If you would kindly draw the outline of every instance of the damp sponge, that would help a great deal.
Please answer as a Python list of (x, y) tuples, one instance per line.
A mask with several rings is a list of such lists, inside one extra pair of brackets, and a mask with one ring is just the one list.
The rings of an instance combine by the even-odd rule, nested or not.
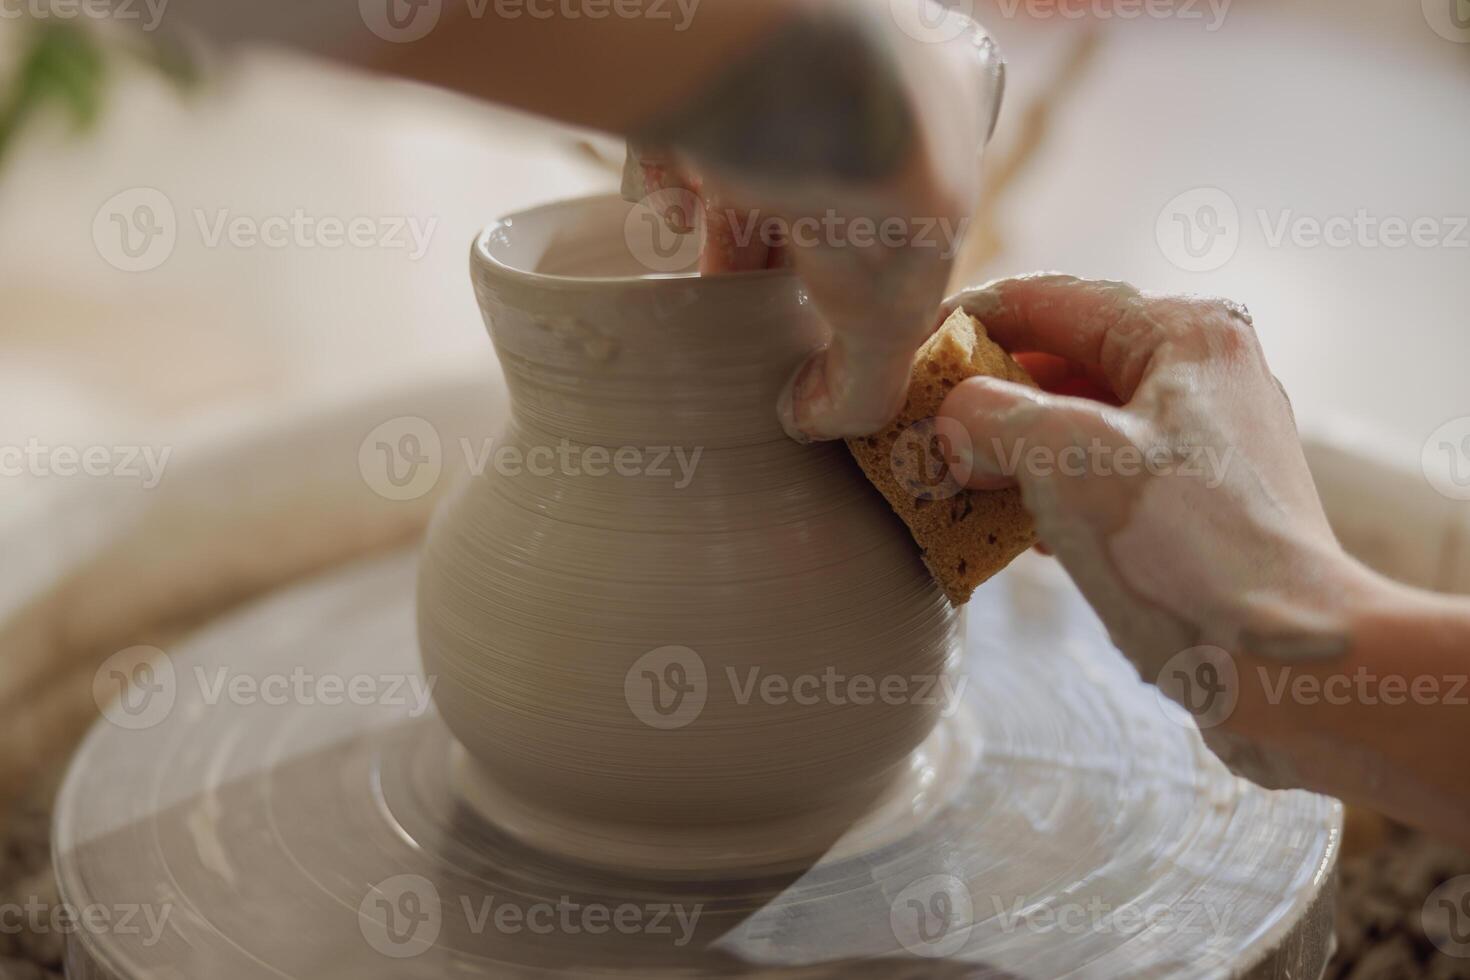
[(907, 401), (899, 416), (884, 429), (870, 436), (846, 440), (849, 448), (861, 468), (909, 528), (932, 575), (955, 606), (966, 604), (975, 589), (1036, 542), (1034, 523), (1024, 509), (1018, 489), (972, 490), (961, 487), (948, 474), (944, 461), (952, 452), (945, 427), (934, 420), (948, 391), (972, 376), (987, 375), (1035, 387), (1027, 372), (989, 338), (982, 323), (963, 311), (956, 311), (917, 353)]

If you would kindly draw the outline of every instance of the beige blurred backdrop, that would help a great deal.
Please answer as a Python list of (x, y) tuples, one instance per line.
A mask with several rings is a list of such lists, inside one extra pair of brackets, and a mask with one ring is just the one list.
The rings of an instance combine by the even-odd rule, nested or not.
[[(51, 115), (34, 120), (0, 164), (0, 448), (103, 448), (115, 464), (130, 450), (168, 458), (157, 485), (124, 474), (63, 476), (27, 465), (0, 475), (0, 796), (44, 792), (95, 710), (90, 681), (99, 661), (130, 643), (161, 643), (236, 602), (306, 571), (415, 537), (435, 499), (387, 500), (364, 475), (359, 449), (379, 424), (407, 415), (430, 418), (445, 437), (489, 432), (504, 402), (466, 274), (469, 242), (487, 221), (515, 208), (616, 187), (620, 150), (613, 141), (263, 48), (224, 57), (186, 98), (155, 72), (123, 60), (112, 65), (100, 120), (81, 134)], [(1430, 587), (1470, 591), (1470, 488), (1454, 480), (1470, 462), (1470, 262), (1470, 126), (1470, 12), (1461, 0), (1180, 0), (1165, 17), (1144, 1), (977, 0), (970, 6), (999, 39), (1011, 66), (1011, 89), (987, 167), (987, 193), (959, 278), (969, 281), (1043, 268), (1132, 281), (1148, 288), (1224, 294), (1251, 306), (1271, 362), (1291, 393), (1333, 518), (1349, 546), (1395, 576)], [(212, 241), (211, 229), (240, 217), (255, 224), (300, 214), (310, 221), (368, 222), (373, 241), (330, 247)], [(164, 252), (129, 255), (120, 236), (135, 220), (174, 230)], [(16, 71), (25, 22), (0, 17), (0, 86)], [(1312, 241), (1312, 229), (1360, 219), (1380, 223), (1375, 234), (1352, 229), (1345, 244)], [(1420, 222), (1423, 241), (1395, 247), (1381, 240), (1382, 221)]]
[[(307, 447), (263, 469), (234, 445), (274, 444), (340, 416), (343, 471), (323, 480), (319, 506), (340, 517), (342, 494), (363, 509), (353, 520), (409, 535), (432, 501), (395, 508), (350, 482), (361, 429), (395, 393), (462, 391), (495, 386), (494, 365), (466, 279), (466, 248), (478, 228), (507, 210), (616, 186), (617, 144), (420, 88), (354, 74), (278, 51), (245, 49), (213, 64), (204, 84), (184, 97), (156, 73), (123, 60), (111, 65), (102, 117), (85, 133), (43, 115), (24, 132), (0, 167), (0, 446), (170, 452), (162, 484), (9, 468), (0, 479), (0, 622), (29, 612), (29, 643), (13, 647), (0, 667), (0, 700), (28, 692), (58, 646), (116, 642), (119, 608), (132, 629), (185, 599), (101, 599), (98, 589), (129, 594), (128, 579), (79, 588), (74, 579), (103, 553), (166, 592), (173, 571), (145, 574), (167, 554), (206, 571), (229, 563), (231, 531), (255, 511), (293, 526), (306, 511), (290, 501), (324, 453)], [(1384, 4), (1368, 0), (1218, 0), (1161, 7), (1130, 1), (979, 0), (969, 5), (996, 34), (1010, 61), (1012, 88), (987, 166), (988, 193), (963, 263), (961, 281), (1041, 268), (1130, 280), (1150, 288), (1225, 294), (1250, 304), (1274, 366), (1290, 390), (1340, 524), (1400, 577), (1448, 588), (1470, 585), (1464, 502), (1432, 489), (1424, 468), (1460, 464), (1442, 427), (1470, 414), (1463, 367), (1470, 362), (1470, 246), (1469, 129), (1462, 123), (1470, 87), (1470, 30), (1454, 30), (1455, 0)], [(334, 248), (215, 239), (223, 222), (367, 220), (371, 240)], [(1310, 228), (1356, 217), (1431, 222), (1437, 241), (1396, 248), (1356, 235), (1345, 245), (1310, 241)], [(119, 237), (145, 204), (174, 230), (163, 255), (127, 256)], [(321, 553), (284, 531), (286, 543), (319, 562), (375, 539), (351, 540), (314, 520)], [(0, 18), (1, 79), (13, 75), (25, 22)], [(95, 624), (36, 626), (34, 609), (65, 586), (71, 598), (54, 613)], [(190, 544), (148, 522), (196, 513)], [(195, 471), (221, 481), (201, 502), (187, 475)], [(146, 535), (148, 546), (116, 553), (127, 534)], [(103, 603), (109, 611), (82, 617), (73, 604)]]

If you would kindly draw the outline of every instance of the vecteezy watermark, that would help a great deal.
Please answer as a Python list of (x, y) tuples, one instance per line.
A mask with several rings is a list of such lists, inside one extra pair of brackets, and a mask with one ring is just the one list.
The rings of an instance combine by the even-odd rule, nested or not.
[(142, 645), (121, 650), (107, 658), (94, 673), (92, 688), (94, 701), (105, 718), (115, 726), (129, 730), (142, 730), (154, 727), (166, 719), (172, 711), (178, 695), (178, 679), (171, 659), (159, 648)]
[(373, 949), (389, 958), (404, 959), (419, 955), (433, 948), (443, 928), (443, 908), (437, 888), (426, 878), (416, 875), (397, 875), (384, 880), (373, 886), (359, 903), (358, 922), (362, 935)]
[[(1320, 665), (1307, 669), (1291, 664), (1274, 665), (1258, 663), (1245, 672), (1268, 706), (1279, 706), (1285, 703), (1311, 707), (1376, 706), (1439, 706), (1470, 707), (1470, 675), (1379, 673), (1362, 666), (1342, 671), (1327, 670)], [(1243, 681), (1240, 664), (1223, 648), (1205, 645), (1184, 650), (1165, 663), (1155, 682), (1157, 695), (1167, 717), (1181, 724), (1207, 730), (1223, 725), (1238, 707)]]
[(937, 417), (918, 421), (901, 431), (890, 449), (890, 466), (899, 486), (917, 500), (934, 501), (950, 499), (960, 494), (973, 472), (973, 444), (968, 432), (957, 420)]
[(438, 216), (423, 218), (410, 215), (356, 215), (344, 218), (336, 215), (311, 215), (300, 207), (287, 214), (261, 216), (238, 214), (227, 208), (207, 209), (197, 208), (192, 211), (202, 243), (210, 249), (226, 245), (239, 249), (263, 248), (277, 250), (290, 248), (335, 250), (344, 248), (406, 252), (410, 261), (418, 261), (426, 254), (438, 225)]
[(597, 22), (613, 19), (667, 22), (676, 33), (683, 33), (690, 28), (702, 0), (446, 0), (359, 0), (359, 12), (363, 22), (374, 35), (391, 43), (411, 43), (423, 39), (440, 24), (447, 5), (463, 3), (463, 15), (476, 22), (490, 18), (509, 21), (527, 20), (536, 21), (564, 20)]
[(899, 29), (912, 38), (923, 43), (940, 44), (949, 43), (974, 30), (976, 11), (976, 0), (889, 0), (891, 17)]
[(758, 244), (768, 248), (894, 249), (909, 248), (937, 250), (943, 259), (954, 259), (962, 246), (971, 221), (966, 217), (847, 216), (830, 209), (822, 214), (793, 218), (731, 208), (710, 212), (694, 193), (679, 187), (655, 191), (636, 203), (625, 218), (625, 241), (634, 260), (651, 272), (661, 274), (681, 272), (695, 267), (707, 242), (704, 233), (713, 217), (722, 227), (722, 234), (734, 248), (744, 250)]
[(1166, 661), (1155, 680), (1155, 693), (1166, 718), (1183, 726), (1206, 730), (1220, 726), (1232, 716), (1239, 702), (1240, 690), (1239, 672), (1233, 656), (1220, 647), (1201, 645), (1184, 650)]
[(649, 194), (633, 205), (625, 219), (624, 237), (630, 253), (639, 264), (651, 272), (659, 274), (680, 273), (694, 268), (698, 265), (705, 243), (706, 217), (704, 203), (692, 192), (682, 188), (664, 188)]
[(1470, 44), (1470, 0), (1421, 0), (1424, 16), (1431, 29), (1442, 38), (1459, 44)]
[(942, 717), (951, 717), (962, 704), (968, 678), (945, 673), (873, 676), (865, 674), (846, 674), (831, 666), (815, 672), (784, 674), (757, 666), (742, 670), (730, 665), (712, 678), (701, 656), (686, 646), (665, 646), (641, 655), (625, 673), (624, 696), (632, 715), (650, 727), (665, 730), (684, 728), (699, 717), (710, 695), (712, 682), (723, 681), (730, 705), (795, 705), (800, 707), (870, 705), (938, 707)]
[(1208, 272), (1223, 268), (1235, 255), (1239, 247), (1241, 234), (1239, 210), (1233, 199), (1220, 188), (1206, 187), (1187, 191), (1175, 197), (1164, 206), (1156, 221), (1155, 231), (1157, 243), (1164, 257), (1179, 268), (1191, 272)]
[(443, 446), (437, 429), (427, 420), (413, 416), (403, 416), (387, 420), (370, 431), (360, 443), (358, 458), (359, 471), (367, 486), (376, 494), (391, 501), (417, 500), (432, 491), (438, 484), (443, 468)]
[(191, 682), (199, 703), (209, 708), (222, 704), (277, 707), (287, 705), (301, 705), (316, 708), (379, 706), (402, 708), (409, 718), (420, 718), (429, 711), (437, 678), (426, 678), (416, 671), (404, 673), (343, 673), (315, 671), (299, 664), (284, 672), (245, 672), (222, 666), (197, 665), (182, 674), (167, 653), (153, 646), (139, 646), (120, 651), (107, 659), (93, 676), (93, 697), (104, 717), (121, 729), (144, 730), (162, 723), (172, 714), (184, 684)]
[(1421, 456), (1421, 465), (1425, 478), (1433, 489), (1450, 500), (1470, 501), (1470, 415), (1448, 421), (1437, 429), (1424, 444)]
[(820, 672), (785, 675), (753, 667), (743, 672), (727, 665), (724, 675), (736, 704), (747, 705), (753, 702), (772, 705), (793, 704), (806, 707), (821, 705), (841, 706), (882, 704), (888, 706), (914, 705), (940, 707), (942, 717), (950, 717), (962, 704), (968, 677), (945, 674), (894, 674), (878, 677), (864, 674), (848, 675), (829, 665)]
[(0, 903), (0, 935), (46, 934), (137, 937), (134, 941), (145, 948), (152, 948), (160, 941), (173, 911), (173, 904), (165, 903), (156, 905), (132, 903), (74, 905), (70, 903), (45, 901), (35, 896), (29, 896), (25, 901)]
[(78, 446), (45, 444), (33, 437), (23, 445), (0, 445), (0, 478), (15, 478), (26, 476), (37, 478), (105, 478), (136, 481), (146, 490), (154, 489), (161, 483), (172, 454), (172, 447), (105, 445)]
[(1114, 446), (1095, 436), (1086, 443), (1055, 447), (1018, 439), (1009, 445), (999, 438), (990, 439), (990, 460), (981, 464), (967, 430), (953, 418), (922, 419), (899, 433), (890, 451), (890, 467), (899, 485), (915, 498), (934, 502), (957, 496), (977, 470), (1004, 478), (1133, 478), (1141, 476), (1173, 477), (1201, 481), (1207, 489), (1217, 489), (1225, 482), (1235, 454), (1235, 447), (1165, 444), (1140, 446), (1130, 443)]
[(491, 469), (500, 475), (514, 477), (526, 474), (533, 476), (602, 479), (611, 477), (654, 480), (668, 483), (675, 490), (686, 490), (693, 481), (704, 451), (704, 447), (660, 446), (609, 446), (577, 444), (563, 438), (555, 444), (523, 445), (508, 443), (497, 446), (494, 439), (486, 439), (477, 447), (468, 440), (460, 440), (467, 468), (472, 475), (478, 476)]
[[(1262, 244), (1267, 248), (1392, 250), (1405, 249), (1470, 249), (1470, 215), (1381, 215), (1363, 207), (1341, 214), (1304, 214), (1290, 208), (1273, 210), (1258, 207), (1253, 213)], [(1193, 272), (1212, 272), (1224, 267), (1236, 255), (1246, 229), (1236, 200), (1219, 188), (1197, 188), (1175, 197), (1161, 210), (1156, 223), (1156, 238), (1163, 256), (1178, 268)]]
[(685, 646), (669, 645), (647, 652), (638, 658), (625, 673), (624, 688), (625, 700), (630, 710), (639, 721), (655, 729), (672, 730), (685, 727), (697, 719), (702, 712), (709, 694), (708, 674), (703, 659), (693, 650)]
[[(1224, 24), (1234, 0), (997, 0), (984, 4), (981, 20), (998, 16), (1006, 19), (1051, 20), (1131, 21), (1140, 19), (1197, 22), (1209, 33), (1217, 32)], [(888, 0), (892, 19), (902, 32), (920, 42), (936, 44), (948, 43), (976, 30), (975, 23), (979, 6), (975, 0)]]
[(169, 0), (0, 0), (0, 21), (26, 19), (41, 21), (73, 21), (81, 19), (96, 21), (116, 21), (146, 32), (155, 31), (162, 22)]
[(903, 948), (912, 954), (927, 958), (941, 958), (954, 955), (965, 945), (975, 924), (974, 903), (967, 885), (959, 878), (945, 874), (936, 874), (921, 878), (901, 890), (890, 904), (890, 926), (894, 936)]
[(1013, 19), (1019, 16), (1032, 20), (1056, 19), (1102, 21), (1164, 20), (1198, 22), (1207, 33), (1217, 32), (1223, 26), (1234, 0), (996, 0), (995, 7), (1004, 18)]
[[(565, 437), (552, 444), (497, 443), (494, 437), (477, 442), (464, 437), (457, 441), (466, 471), (474, 477), (490, 472), (513, 478), (525, 475), (542, 478), (559, 476), (571, 479), (643, 479), (665, 484), (676, 490), (685, 490), (693, 483), (704, 452), (704, 447), (660, 446), (606, 446), (575, 443)], [(374, 428), (360, 443), (358, 456), (359, 470), (368, 487), (387, 500), (402, 501), (420, 498), (437, 487), (444, 465), (444, 447), (437, 429), (429, 421), (413, 415), (391, 419)]]
[(177, 243), (178, 231), (177, 215), (169, 198), (156, 188), (138, 187), (119, 192), (103, 203), (94, 216), (93, 227), (93, 241), (98, 253), (107, 263), (124, 272), (145, 272), (158, 268), (171, 256)]
[(1440, 705), (1470, 707), (1470, 675), (1430, 675), (1380, 674), (1361, 666), (1349, 672), (1300, 672), (1292, 666), (1273, 668), (1258, 665), (1255, 669), (1267, 703), (1274, 706), (1287, 702), (1307, 706), (1328, 705), (1402, 706), (1410, 704), (1422, 707)]
[(425, 877), (399, 874), (372, 887), (359, 905), (359, 925), (364, 938), (378, 953), (399, 959), (416, 956), (433, 947), (448, 920), (453, 922), (456, 934), (484, 935), (491, 932), (507, 935), (567, 936), (616, 934), (663, 937), (670, 945), (682, 949), (693, 940), (704, 906), (662, 902), (579, 902), (564, 894), (553, 901), (526, 901), (523, 895), (513, 900), (486, 893), (461, 894), (446, 902), (437, 886)]
[(722, 216), (736, 246), (744, 249), (758, 242), (769, 248), (792, 246), (799, 248), (825, 247), (842, 249), (905, 248), (936, 249), (945, 260), (956, 256), (969, 229), (970, 218), (951, 219), (946, 217), (898, 217), (844, 216), (830, 209), (823, 214), (790, 219), (771, 215), (727, 209)]
[(1359, 208), (1352, 213), (1322, 216), (1298, 213), (1291, 208), (1273, 212), (1258, 208), (1255, 213), (1267, 246), (1275, 250), (1289, 244), (1297, 248), (1364, 249), (1470, 249), (1470, 216), (1458, 215), (1404, 217), (1396, 215), (1377, 215), (1365, 208)]
[[(240, 214), (229, 208), (193, 208), (192, 227), (204, 248), (328, 250), (354, 249), (404, 252), (410, 261), (418, 261), (426, 255), (438, 226), (438, 217), (422, 218), (410, 215), (314, 215), (299, 207), (289, 213), (260, 215)], [(147, 272), (162, 266), (175, 252), (182, 227), (171, 199), (156, 188), (141, 187), (124, 190), (105, 201), (93, 218), (93, 240), (99, 254), (111, 266), (125, 272)]]
[(309, 707), (384, 706), (405, 708), (408, 718), (420, 718), (429, 711), (437, 677), (425, 677), (416, 671), (403, 673), (341, 673), (312, 671), (298, 664), (286, 672), (246, 673), (224, 667), (206, 668), (197, 664), (189, 674), (206, 706), (213, 707), (223, 703), (242, 706), (261, 705), (271, 706), (300, 705)]
[(1074, 898), (1062, 901), (1051, 898), (1038, 902), (1017, 896), (1007, 901), (999, 896), (991, 896), (993, 920), (1004, 934), (1027, 932), (1039, 934), (1132, 936), (1146, 930), (1156, 935), (1168, 934), (1208, 938), (1223, 935), (1228, 927), (1231, 911), (1226, 907), (1188, 899), (1172, 902), (1154, 902), (1136, 901), (1117, 905), (1097, 896), (1082, 902)]
[(1420, 915), (1425, 934), (1440, 951), (1449, 956), (1459, 958), (1470, 958), (1470, 875), (1462, 875), (1442, 883), (1428, 896)]

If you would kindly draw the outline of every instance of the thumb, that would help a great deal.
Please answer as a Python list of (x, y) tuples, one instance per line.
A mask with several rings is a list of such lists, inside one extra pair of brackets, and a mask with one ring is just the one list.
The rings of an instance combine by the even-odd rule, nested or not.
[(1126, 419), (1120, 410), (1086, 399), (1055, 395), (1019, 384), (988, 377), (975, 377), (959, 384), (947, 395), (938, 416), (953, 420), (968, 437), (968, 451), (956, 452), (955, 477), (974, 489), (990, 489), (1020, 485), (1024, 490), (1060, 477), (1085, 476), (1088, 462), (1097, 447), (1116, 447), (1125, 440)]
[(879, 345), (865, 343), (861, 337), (837, 334), (830, 346), (812, 355), (791, 378), (779, 402), (778, 411), (787, 433), (801, 442), (866, 435), (883, 428), (903, 407), (909, 387), (914, 353), (913, 348), (888, 343)]

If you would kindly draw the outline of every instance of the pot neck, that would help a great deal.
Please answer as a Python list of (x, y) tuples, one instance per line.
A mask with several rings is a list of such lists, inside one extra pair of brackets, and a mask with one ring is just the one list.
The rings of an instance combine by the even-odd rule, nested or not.
[(506, 275), (492, 266), (475, 268), (475, 290), (507, 381), (516, 425), (546, 436), (591, 445), (740, 447), (785, 439), (776, 417), (776, 400), (785, 382), (803, 359), (823, 341), (820, 322), (794, 276), (776, 274), (631, 280), (582, 280)]

